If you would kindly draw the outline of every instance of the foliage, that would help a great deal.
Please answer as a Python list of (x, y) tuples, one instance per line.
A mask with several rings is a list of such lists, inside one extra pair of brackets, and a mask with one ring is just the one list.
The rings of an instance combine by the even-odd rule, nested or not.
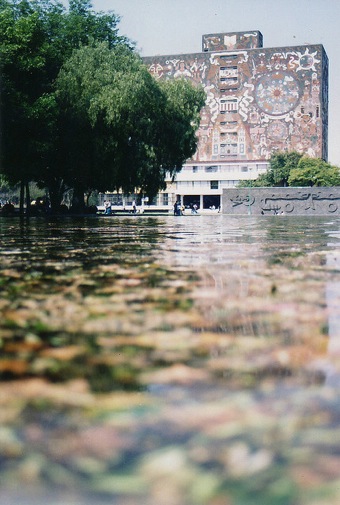
[(259, 175), (255, 180), (251, 179), (243, 180), (238, 183), (238, 187), (240, 188), (245, 187), (262, 187), (271, 186), (271, 185), (268, 179), (268, 172)]
[(2, 55), (3, 91), (2, 95), (4, 124), (3, 147), (3, 171), (12, 183), (34, 181), (49, 189), (52, 206), (58, 205), (66, 188), (74, 188), (76, 194), (82, 195), (85, 191), (123, 188), (127, 192), (135, 191), (136, 186), (151, 197), (163, 186), (166, 171), (173, 173), (181, 168), (185, 160), (195, 152), (197, 140), (195, 133), (199, 120), (199, 112), (204, 103), (204, 91), (183, 81), (159, 85), (150, 75), (128, 39), (119, 36), (117, 28), (119, 17), (112, 13), (94, 13), (88, 0), (70, 0), (68, 11), (58, 0), (2, 0), (0, 4), (0, 50)]
[(10, 186), (7, 178), (4, 176), (0, 174), (0, 192), (5, 192), (9, 190), (10, 188)]
[(293, 169), (297, 167), (299, 161), (302, 156), (302, 154), (293, 151), (291, 152), (276, 152), (272, 154), (270, 161), (270, 165), (267, 172), (259, 175), (257, 179), (253, 181), (244, 181), (238, 186), (243, 187), (253, 186), (254, 187), (274, 187), (287, 186), (290, 172)]
[(308, 186), (333, 186), (340, 185), (340, 179), (339, 168), (328, 163), (321, 159), (304, 156), (300, 153), (294, 151), (290, 152), (279, 152), (275, 153), (271, 156), (269, 170), (264, 174), (260, 174), (256, 180), (252, 181), (242, 181), (238, 187), (268, 187), (297, 186), (301, 187)]
[(270, 161), (269, 180), (273, 183), (270, 185), (277, 186), (287, 186), (289, 177), (291, 171), (297, 167), (302, 154), (295, 151), (290, 152), (277, 152), (272, 154)]
[(321, 159), (316, 158), (302, 157), (299, 162), (297, 168), (293, 169), (290, 173), (288, 181), (290, 186), (340, 186), (340, 170), (339, 168), (328, 163)]
[(62, 161), (69, 183), (74, 185), (76, 181), (81, 185), (83, 191), (93, 188), (103, 191), (109, 189), (117, 190), (121, 188), (126, 192), (134, 192), (136, 187), (149, 196), (154, 196), (163, 184), (166, 171), (173, 172), (181, 168), (185, 160), (195, 152), (197, 140), (195, 134), (198, 125), (199, 111), (204, 103), (204, 92), (200, 89), (194, 88), (186, 81), (178, 81), (160, 86), (149, 73), (138, 55), (121, 46), (111, 49), (104, 43), (78, 49), (63, 67), (57, 80), (56, 85), (58, 103), (64, 114), (65, 132), (62, 151), (66, 153), (71, 152), (71, 145), (77, 145), (77, 149), (73, 149), (72, 157)]
[(91, 9), (91, 3), (85, 0), (69, 1), (69, 10), (66, 10), (62, 3), (54, 0), (32, 0), (10, 1), (2, 0), (0, 4), (0, 35), (2, 110), (2, 170), (12, 182), (35, 180), (45, 174), (46, 183), (51, 187), (52, 182), (62, 190), (65, 186), (58, 174), (59, 166), (58, 140), (59, 114), (54, 95), (54, 83), (62, 65), (70, 56), (75, 48), (96, 40), (105, 41), (110, 48), (118, 44), (133, 47), (127, 39), (117, 35), (117, 26), (119, 19), (115, 14), (94, 13)]

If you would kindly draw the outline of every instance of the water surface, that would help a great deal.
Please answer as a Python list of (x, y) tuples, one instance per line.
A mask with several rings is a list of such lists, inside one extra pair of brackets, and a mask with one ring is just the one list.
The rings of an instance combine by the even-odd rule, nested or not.
[(340, 219), (279, 216), (257, 218), (204, 215), (151, 217), (143, 216), (69, 219), (0, 219), (0, 346), (0, 502), (9, 505), (85, 505), (90, 504), (197, 505), (286, 505), (335, 504), (340, 501), (340, 405), (338, 397), (340, 376)]

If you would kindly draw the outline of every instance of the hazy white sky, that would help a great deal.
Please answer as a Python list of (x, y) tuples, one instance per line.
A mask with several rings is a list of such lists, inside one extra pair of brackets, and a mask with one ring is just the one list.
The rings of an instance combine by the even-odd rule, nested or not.
[(298, 45), (306, 43), (323, 44), (329, 59), (329, 162), (340, 166), (340, 94), (338, 90), (340, 86), (340, 0), (92, 0), (93, 10), (100, 11), (112, 10), (121, 17), (119, 34), (125, 35), (136, 42), (137, 48), (142, 56), (150, 56), (158, 54), (168, 54), (201, 52), (201, 38), (203, 34), (238, 31), (259, 30), (263, 35), (263, 47), (274, 47)]

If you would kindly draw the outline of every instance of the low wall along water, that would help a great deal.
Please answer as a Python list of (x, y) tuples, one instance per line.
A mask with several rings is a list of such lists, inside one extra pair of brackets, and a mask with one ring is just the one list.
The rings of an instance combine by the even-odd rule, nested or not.
[(300, 188), (294, 187), (282, 187), (278, 188), (240, 188), (224, 189), (222, 197), (222, 210), (223, 214), (232, 215), (274, 215), (281, 214), (307, 216), (311, 216), (340, 215), (340, 187), (304, 187)]

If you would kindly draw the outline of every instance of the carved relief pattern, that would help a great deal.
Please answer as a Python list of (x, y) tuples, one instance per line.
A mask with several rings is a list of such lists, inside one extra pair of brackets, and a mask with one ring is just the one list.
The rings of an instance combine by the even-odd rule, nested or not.
[[(309, 46), (269, 49), (260, 48), (199, 53), (187, 55), (148, 58), (144, 59), (150, 71), (156, 78), (169, 79), (183, 77), (197, 84), (203, 84), (207, 96), (206, 105), (201, 115), (201, 124), (198, 132), (199, 142), (194, 160), (203, 161), (268, 160), (275, 150), (294, 150), (316, 157), (327, 157), (327, 103), (328, 85), (327, 58), (321, 45)], [(233, 42), (224, 38), (224, 44)]]
[(304, 188), (304, 190), (296, 188), (287, 188), (287, 190), (277, 189), (273, 192), (266, 188), (256, 189), (238, 190), (232, 189), (228, 190), (224, 190), (224, 213), (229, 214), (237, 213), (241, 214), (249, 213), (265, 215), (291, 214), (304, 215), (319, 215), (340, 214), (340, 192), (336, 187), (331, 191), (327, 188)]
[(275, 116), (285, 114), (295, 108), (300, 99), (300, 93), (299, 84), (293, 76), (281, 71), (277, 71), (275, 72), (261, 77), (258, 81), (255, 88), (255, 99), (260, 109), (269, 115)]
[(222, 33), (218, 34), (204, 35), (202, 38), (202, 43), (203, 51), (220, 51), (225, 50), (246, 49), (250, 49), (258, 47), (262, 47), (262, 34), (257, 31), (252, 32), (244, 32), (229, 34)]

